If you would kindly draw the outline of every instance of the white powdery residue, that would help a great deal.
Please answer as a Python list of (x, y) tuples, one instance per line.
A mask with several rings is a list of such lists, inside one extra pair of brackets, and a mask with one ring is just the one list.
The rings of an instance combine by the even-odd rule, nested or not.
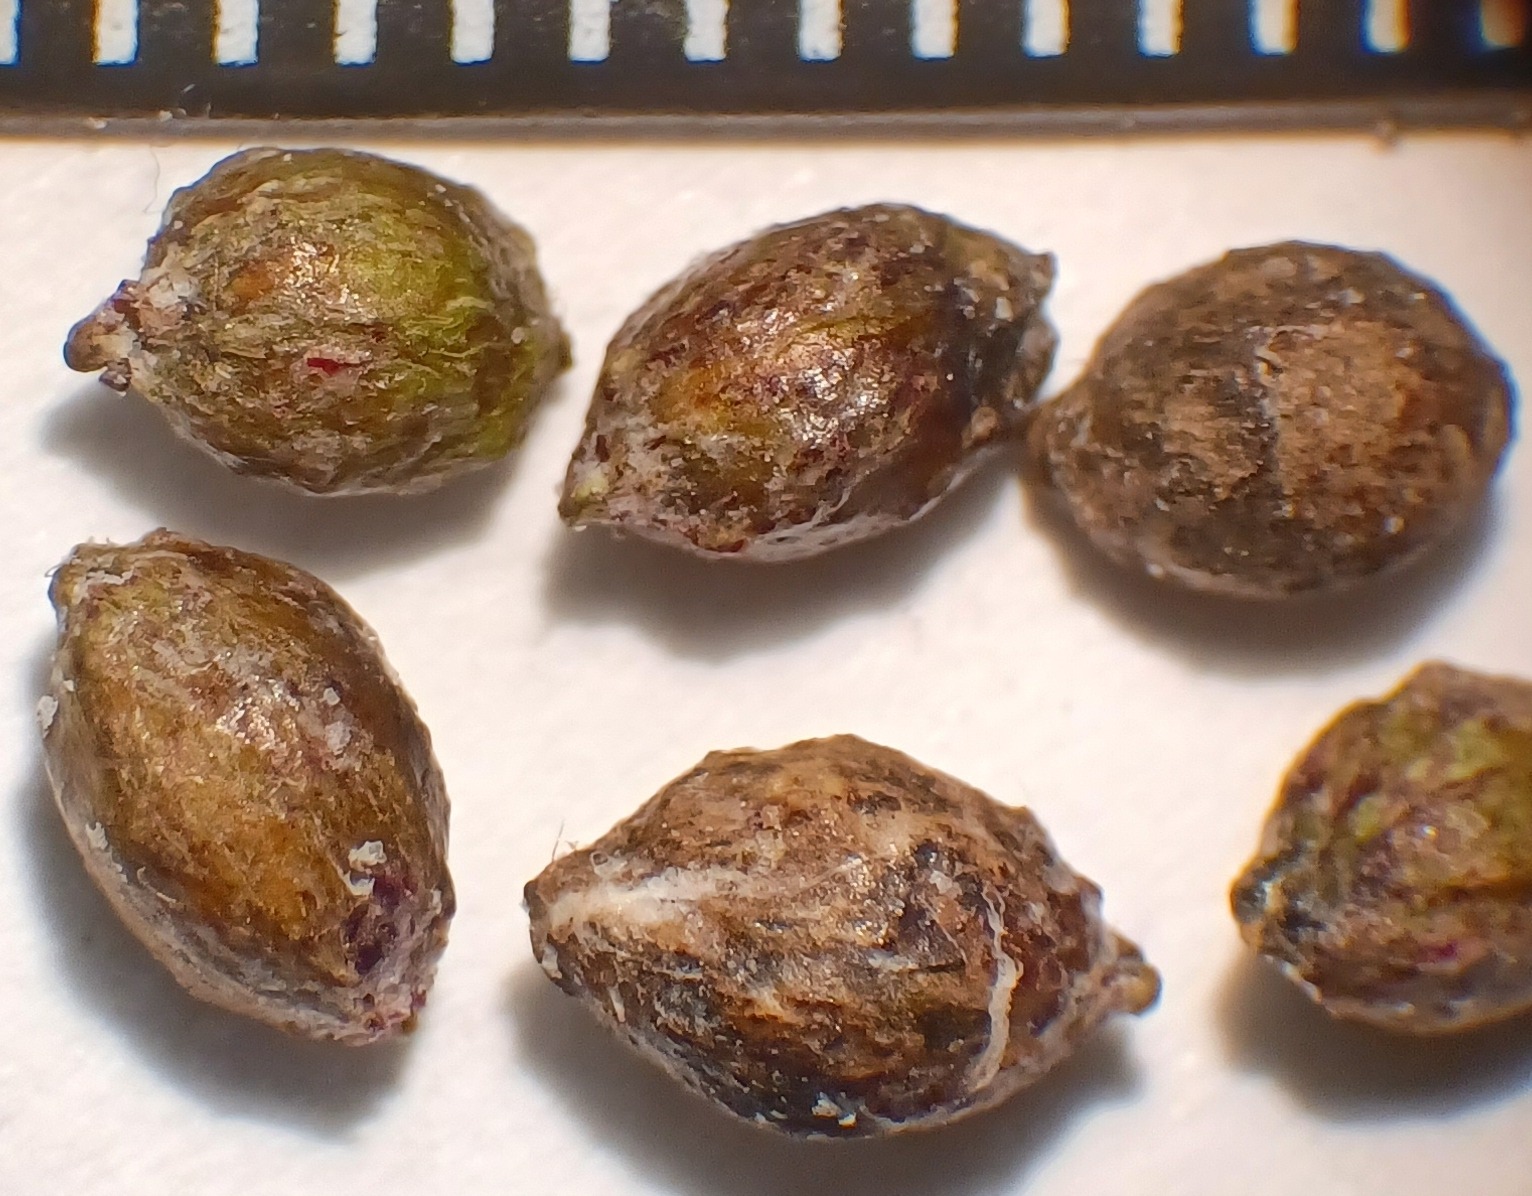
[(369, 897), (373, 892), (375, 881), (368, 871), (383, 863), (387, 858), (384, 846), (380, 841), (369, 840), (351, 849), (348, 855), (349, 872), (343, 874), (343, 881), (354, 896)]
[(839, 1105), (824, 1093), (819, 1093), (811, 1112), (814, 1116), (822, 1118), (839, 1120), (843, 1115), (843, 1111)]
[(550, 931), (571, 926), (587, 926), (602, 920), (646, 929), (680, 920), (701, 901), (728, 891), (741, 892), (750, 878), (736, 869), (714, 867), (690, 872), (672, 867), (629, 886), (605, 882), (565, 891), (548, 906), (547, 914)]
[(104, 852), (108, 850), (108, 842), (104, 826), (98, 822), (88, 824), (85, 828), (85, 835), (88, 843), (95, 850)]
[(746, 993), (753, 1004), (757, 1013), (768, 1018), (786, 1021), (790, 1016), (788, 1008), (783, 1002), (776, 985), (753, 985), (746, 989)]
[(58, 701), (51, 695), (44, 695), (38, 701), (36, 711), (37, 720), (41, 731), (45, 733), (49, 730), (58, 709)]
[(324, 732), (326, 746), (332, 755), (339, 755), (350, 742), (352, 735), (350, 726), (344, 722), (327, 723)]
[(380, 865), (386, 861), (386, 849), (381, 841), (369, 840), (352, 849), (349, 854), (348, 861), (352, 869), (358, 871)]
[(1004, 918), (986, 896), (984, 917), (989, 930), (995, 962), (995, 974), (990, 991), (988, 1007), (989, 1031), (984, 1049), (971, 1064), (968, 1078), (970, 1092), (978, 1092), (988, 1087), (1000, 1072), (1010, 1036), (1010, 1019), (1014, 993), (1023, 973), (1019, 964), (1004, 948)]

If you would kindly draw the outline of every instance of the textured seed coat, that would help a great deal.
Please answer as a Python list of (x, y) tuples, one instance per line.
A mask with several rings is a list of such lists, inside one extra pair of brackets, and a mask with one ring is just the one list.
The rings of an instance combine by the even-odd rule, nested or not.
[(494, 210), (480, 194), (410, 166), (351, 151), (255, 149), (236, 154), (172, 197), (139, 279), (128, 282), (69, 334), (65, 361), (120, 390), (132, 389), (156, 405), (180, 433), (231, 467), (317, 493), (423, 490), (450, 476), (503, 457), (521, 440), (535, 406), (569, 360), (567, 341), (550, 308), (529, 236)]
[(775, 228), (703, 260), (651, 298), (625, 325), (609, 347), (581, 441), (569, 468), (560, 512), (573, 526), (606, 525), (691, 550), (759, 560), (790, 559), (870, 536), (918, 517), (973, 468), (980, 450), (1015, 433), (1051, 363), (1055, 337), (1040, 310), (1053, 279), (1053, 261), (917, 208), (880, 205), (827, 214)]
[(126, 924), (195, 996), (298, 1034), (361, 1044), (408, 1028), (427, 993), (455, 905), (445, 860), (448, 804), (427, 731), (384, 661), (372, 633), (331, 589), (290, 565), (160, 531), (131, 546), (82, 545), (59, 567), (50, 589), (60, 627), (50, 686), (39, 706), (48, 770), (64, 822), (91, 875)]
[(1113, 1012), (1140, 1012), (1155, 1001), (1160, 980), (1136, 950), (1099, 919), (1099, 891), (1061, 862), (1035, 818), (884, 747), (843, 735), (775, 750), (713, 753), (588, 849), (563, 856), (526, 887), (534, 953), (550, 978), (667, 1071), (734, 1114), (794, 1135), (863, 1136), (936, 1125), (995, 1104), (1047, 1072)]
[(1452, 533), (1482, 500), (1509, 439), (1512, 399), (1507, 373), (1441, 291), (1383, 256), (1297, 242), (1238, 251), (1144, 291), (1104, 336), (1080, 381), (1038, 411), (1028, 439), (1038, 474), (1049, 480), (1072, 517), (1096, 546), (1118, 562), (1201, 590), (1258, 598), (1343, 585), (1405, 562)]
[(1233, 907), (1244, 937), (1332, 1013), (1399, 1032), (1430, 1034), (1468, 1029), (1532, 1009), (1532, 684), (1429, 663), (1383, 700), (1359, 703), (1342, 712), (1295, 763), (1267, 822), (1258, 853), (1233, 888)]

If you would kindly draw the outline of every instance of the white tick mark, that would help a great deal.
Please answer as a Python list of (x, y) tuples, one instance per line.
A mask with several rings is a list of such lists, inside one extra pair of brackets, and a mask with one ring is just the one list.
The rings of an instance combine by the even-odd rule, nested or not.
[(94, 30), (94, 62), (104, 65), (126, 65), (136, 61), (138, 50), (138, 0), (97, 0)]
[(1167, 57), (1179, 53), (1181, 43), (1183, 12), (1183, 0), (1140, 0), (1138, 36), (1139, 48), (1144, 55), (1150, 57)]
[(912, 0), (911, 50), (920, 59), (944, 59), (952, 57), (956, 45), (957, 25), (955, 0)]
[(1409, 40), (1409, 28), (1407, 0), (1367, 0), (1365, 27), (1367, 45), (1377, 53), (1398, 53), (1407, 47)]
[(17, 62), (19, 45), (19, 0), (0, 0), (0, 66), (13, 65)]
[(1492, 49), (1512, 48), (1524, 44), (1532, 30), (1532, 5), (1526, 0), (1482, 0), (1480, 12), (1481, 37), (1486, 47)]
[(1297, 34), (1296, 0), (1251, 0), (1251, 33), (1253, 45), (1259, 53), (1267, 55), (1283, 55), (1292, 53), (1296, 46)]
[(687, 31), (683, 47), (685, 57), (690, 61), (706, 62), (723, 60), (726, 56), (726, 31), (728, 0), (686, 0), (687, 20)]
[(610, 8), (612, 0), (569, 0), (569, 35), (568, 58), (576, 62), (597, 62), (606, 60), (610, 51)]
[(842, 21), (840, 0), (802, 0), (799, 17), (798, 48), (800, 58), (806, 61), (829, 61), (839, 58), (842, 50)]
[(489, 61), (493, 56), (496, 23), (494, 0), (452, 0), (451, 39), (451, 57), (454, 62), (468, 64)]
[(249, 65), (258, 62), (259, 0), (218, 0), (214, 45), (214, 57), (219, 64), (232, 66)]
[(366, 65), (375, 61), (377, 45), (377, 0), (335, 0), (335, 31), (333, 45), (334, 62), (343, 65)]
[(1026, 0), (1023, 31), (1023, 45), (1027, 55), (1035, 57), (1051, 57), (1063, 54), (1069, 45), (1069, 11), (1068, 0)]

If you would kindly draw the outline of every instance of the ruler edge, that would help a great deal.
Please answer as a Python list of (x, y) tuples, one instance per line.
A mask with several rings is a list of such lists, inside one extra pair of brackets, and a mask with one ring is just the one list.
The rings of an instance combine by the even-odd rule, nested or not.
[(136, 137), (151, 133), (183, 139), (242, 137), (278, 131), (295, 136), (338, 136), (375, 139), (493, 140), (507, 135), (681, 137), (720, 139), (786, 134), (824, 140), (848, 133), (872, 137), (1015, 135), (1044, 138), (1094, 134), (1102, 136), (1217, 133), (1373, 132), (1386, 136), (1405, 131), (1476, 130), (1532, 135), (1532, 86), (1524, 89), (1489, 88), (1429, 96), (1409, 95), (1352, 100), (1240, 101), (1218, 104), (1019, 105), (1014, 107), (809, 113), (789, 112), (550, 111), (463, 116), (455, 114), (334, 118), (293, 116), (211, 116), (169, 111), (151, 115), (100, 116), (83, 113), (0, 112), (0, 137)]

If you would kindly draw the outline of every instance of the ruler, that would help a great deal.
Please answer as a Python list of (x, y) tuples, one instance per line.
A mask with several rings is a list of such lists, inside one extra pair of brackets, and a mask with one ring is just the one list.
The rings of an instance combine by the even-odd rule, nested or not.
[(1532, 41), (1525, 3), (1503, 0), (309, 0), (0, 0), (0, 120), (10, 127), (38, 122), (93, 127), (116, 121), (172, 121), (192, 126), (271, 119), (488, 122), (626, 117), (800, 118), (826, 115), (1015, 121), (1035, 125), (1116, 122), (1274, 119), (1309, 124), (1362, 122), (1532, 124)]

